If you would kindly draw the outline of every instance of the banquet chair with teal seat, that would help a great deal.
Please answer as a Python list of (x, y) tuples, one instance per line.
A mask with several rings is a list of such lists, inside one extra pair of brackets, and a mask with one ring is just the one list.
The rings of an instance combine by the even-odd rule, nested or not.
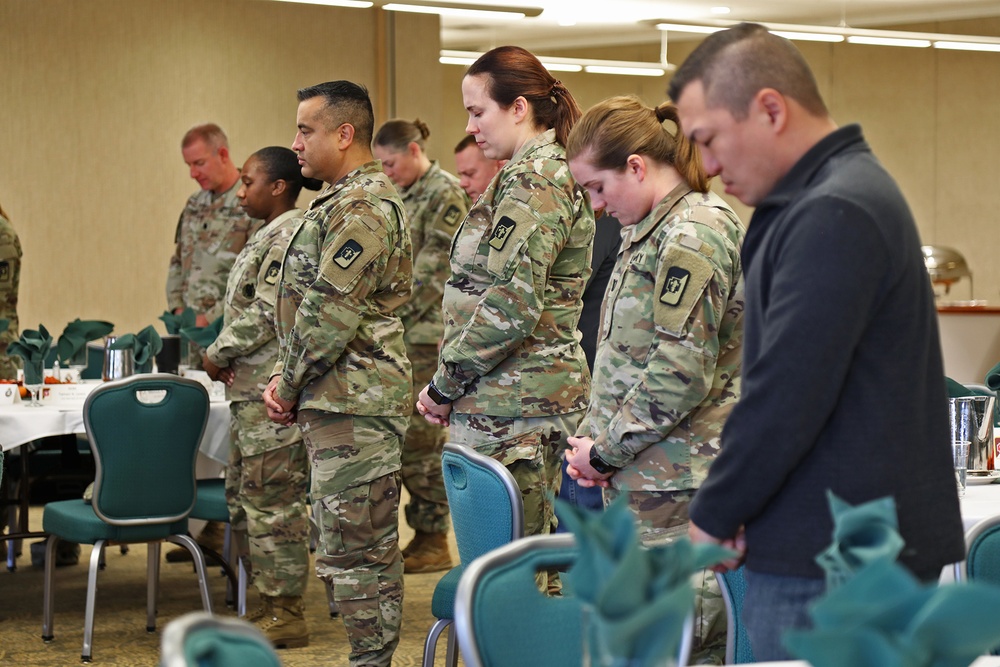
[(229, 510), (225, 493), (225, 478), (196, 479), (196, 495), (195, 504), (188, 518), (225, 523), (225, 534), (222, 555), (200, 545), (204, 555), (220, 566), (227, 577), (226, 603), (236, 608), (238, 616), (244, 616), (246, 612), (247, 575), (238, 558), (234, 557), (236, 551), (233, 542)]
[(746, 581), (744, 575), (744, 566), (741, 565), (738, 569), (716, 574), (726, 609), (727, 621), (727, 640), (725, 664), (747, 664), (756, 662), (754, 658), (746, 628), (741, 616), (743, 603), (746, 591)]
[(436, 619), (425, 639), (423, 667), (433, 667), (437, 642), (442, 632), (448, 630), (446, 661), (447, 667), (455, 667), (458, 658), (457, 639), (452, 623), (454, 619), (455, 597), (464, 568), (481, 555), (523, 536), (523, 503), (520, 490), (513, 476), (500, 462), (476, 452), (468, 446), (446, 442), (442, 456), (442, 474), (449, 505), (453, 529), (460, 557), (460, 564), (453, 568), (440, 579), (433, 592), (431, 610)]
[[(552, 534), (526, 537), (496, 549), (477, 559), (466, 568), (460, 582), (455, 603), (455, 627), (462, 656), (466, 667), (520, 667), (524, 665), (545, 665), (549, 667), (577, 667), (583, 664), (600, 664), (597, 659), (584, 660), (584, 626), (582, 605), (564, 586), (562, 596), (549, 596), (540, 591), (536, 582), (537, 572), (568, 569), (575, 562), (578, 552), (573, 534)], [(693, 635), (693, 613), (686, 616), (677, 665), (688, 665)]]
[[(993, 516), (980, 520), (965, 532), (966, 550), (966, 561), (955, 564), (955, 580), (960, 582), (965, 580), (985, 582), (1000, 587), (1000, 516)], [(992, 656), (1000, 654), (1000, 646), (991, 651)]]
[(188, 516), (195, 504), (195, 459), (209, 413), (208, 393), (199, 382), (166, 374), (143, 374), (99, 386), (86, 399), (83, 410), (85, 427), (94, 451), (96, 474), (92, 503), (79, 499), (47, 503), (43, 509), (42, 528), (48, 534), (45, 565), (42, 638), (47, 642), (53, 639), (55, 548), (60, 539), (92, 545), (87, 590), (82, 659), (88, 663), (91, 658), (98, 568), (106, 543), (147, 543), (147, 631), (154, 632), (159, 572), (160, 541), (166, 540), (187, 548), (194, 558), (203, 609), (212, 612), (203, 554), (188, 534)]

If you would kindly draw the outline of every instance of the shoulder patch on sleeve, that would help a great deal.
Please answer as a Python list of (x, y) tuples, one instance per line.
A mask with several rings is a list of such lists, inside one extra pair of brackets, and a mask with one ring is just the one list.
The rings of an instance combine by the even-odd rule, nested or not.
[(712, 264), (702, 255), (679, 245), (670, 245), (658, 271), (654, 309), (654, 321), (669, 333), (679, 337), (684, 335), (688, 320), (695, 307), (701, 299), (705, 288), (713, 274)]
[(447, 209), (443, 217), (443, 221), (449, 226), (453, 226), (461, 220), (462, 216), (462, 210), (456, 205), (452, 204)]
[(360, 275), (383, 251), (383, 243), (363, 224), (351, 224), (332, 241), (332, 253), (328, 261), (323, 261), (321, 271), (324, 278), (339, 291), (343, 293), (350, 291)]
[(281, 262), (278, 260), (274, 260), (269, 265), (266, 271), (264, 279), (267, 284), (272, 285), (276, 285), (280, 277), (281, 271)]
[(11, 281), (12, 277), (12, 273), (9, 261), (2, 261), (0, 264), (0, 282), (6, 283)]
[(490, 239), (488, 243), (493, 250), (502, 251), (517, 229), (517, 224), (514, 220), (507, 216), (503, 216), (494, 226)]

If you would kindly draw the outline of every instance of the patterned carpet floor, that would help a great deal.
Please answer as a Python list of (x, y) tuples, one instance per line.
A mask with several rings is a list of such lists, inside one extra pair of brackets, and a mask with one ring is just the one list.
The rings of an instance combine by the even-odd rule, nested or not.
[[(155, 667), (159, 660), (160, 630), (172, 619), (201, 608), (196, 576), (190, 564), (161, 563), (157, 632), (147, 633), (145, 627), (145, 545), (133, 545), (125, 556), (116, 548), (107, 549), (107, 567), (99, 574), (93, 648), (93, 665), (124, 667)], [(0, 665), (21, 665), (31, 667), (66, 667), (80, 664), (87, 576), (90, 547), (84, 544), (79, 565), (56, 569), (54, 640), (47, 644), (41, 640), (43, 571), (31, 566), (26, 542), (15, 572), (0, 571)], [(307, 615), (311, 636), (309, 647), (278, 651), (284, 667), (347, 667), (349, 647), (341, 620), (329, 618), (325, 591), (318, 579), (310, 580), (306, 598)], [(402, 636), (392, 664), (403, 667), (421, 664), (424, 637), (434, 621), (429, 608), (435, 584), (443, 573), (406, 575)], [(225, 580), (217, 567), (209, 571), (213, 607), (217, 614), (236, 615), (225, 606)], [(32, 508), (31, 526), (41, 525), (41, 508)], [(441, 640), (435, 665), (444, 665), (445, 642)], [(401, 529), (401, 544), (406, 544), (413, 534), (403, 525)], [(452, 542), (453, 558), (458, 559)]]

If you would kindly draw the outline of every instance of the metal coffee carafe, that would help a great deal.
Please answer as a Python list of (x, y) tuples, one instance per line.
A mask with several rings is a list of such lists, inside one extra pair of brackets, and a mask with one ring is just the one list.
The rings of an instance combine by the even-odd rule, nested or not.
[(996, 398), (992, 396), (968, 396), (949, 399), (949, 415), (952, 441), (966, 441), (970, 442), (968, 466), (969, 470), (985, 471), (995, 469), (994, 442), (994, 409)]
[(104, 359), (102, 377), (104, 381), (121, 379), (133, 375), (134, 371), (134, 366), (133, 351), (131, 348), (123, 349), (112, 349), (111, 347), (118, 338), (114, 336), (109, 336), (105, 338), (104, 355)]

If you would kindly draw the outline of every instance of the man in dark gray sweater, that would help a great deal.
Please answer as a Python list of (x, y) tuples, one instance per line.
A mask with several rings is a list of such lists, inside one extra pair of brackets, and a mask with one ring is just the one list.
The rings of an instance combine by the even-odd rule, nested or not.
[(809, 627), (806, 605), (824, 592), (823, 574), (813, 558), (831, 542), (832, 522), (826, 498), (828, 488), (852, 505), (888, 495), (894, 497), (905, 547), (899, 561), (924, 580), (936, 579), (942, 566), (964, 558), (963, 534), (950, 451), (945, 388), (935, 308), (914, 219), (897, 185), (873, 155), (856, 124), (839, 129), (828, 113), (806, 62), (791, 43), (758, 25), (743, 24), (707, 37), (675, 74), (668, 92), (678, 105), (683, 131), (699, 145), (708, 172), (720, 176), (728, 192), (755, 209), (742, 250), (747, 289), (742, 396), (723, 430), (722, 450), (691, 507), (691, 539), (720, 542), (744, 552), (748, 587), (743, 614), (757, 661), (787, 660), (780, 636), (789, 628)]

